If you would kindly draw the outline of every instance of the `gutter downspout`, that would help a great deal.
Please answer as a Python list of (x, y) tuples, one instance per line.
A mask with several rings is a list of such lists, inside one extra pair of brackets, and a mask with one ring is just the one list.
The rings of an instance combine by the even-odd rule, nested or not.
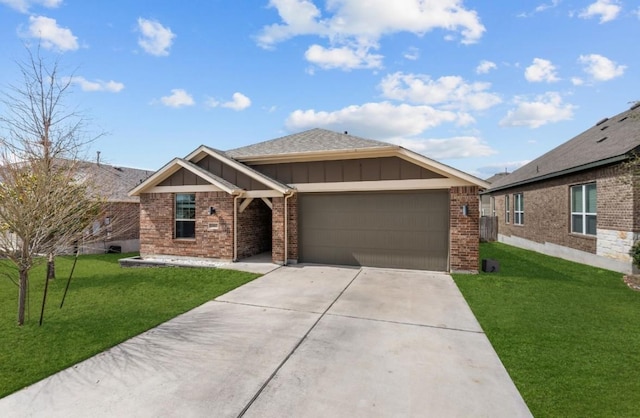
[(237, 230), (238, 232), (237, 222), (238, 216), (237, 211), (238, 207), (237, 203), (238, 199), (242, 197), (243, 193), (235, 194), (233, 202), (233, 223), (234, 227), (233, 240), (233, 262), (237, 262)]
[(288, 260), (288, 211), (287, 200), (294, 195), (294, 191), (287, 191), (290, 193), (284, 196), (284, 256), (283, 265), (287, 266)]

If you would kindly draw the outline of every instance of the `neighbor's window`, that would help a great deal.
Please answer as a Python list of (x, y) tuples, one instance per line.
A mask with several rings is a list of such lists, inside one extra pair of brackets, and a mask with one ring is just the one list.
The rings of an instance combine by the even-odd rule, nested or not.
[(506, 223), (510, 223), (510, 197), (509, 195), (505, 195), (505, 221)]
[(195, 194), (176, 194), (175, 199), (175, 238), (195, 238)]
[(590, 235), (596, 235), (597, 217), (596, 183), (592, 183), (571, 187), (571, 232), (574, 233)]
[(524, 211), (523, 194), (514, 194), (514, 224), (519, 225), (524, 225)]

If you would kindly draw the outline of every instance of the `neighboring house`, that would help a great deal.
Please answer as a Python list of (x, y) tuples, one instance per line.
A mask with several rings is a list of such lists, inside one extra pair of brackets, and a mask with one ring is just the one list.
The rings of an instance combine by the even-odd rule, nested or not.
[(129, 193), (140, 197), (141, 207), (140, 251), (142, 257), (199, 257), (237, 260), (270, 250), (273, 261), (280, 264), (303, 262), (422, 269), (441, 271), (478, 271), (478, 249), (479, 189), (487, 188), (488, 184), (472, 176), (395, 145), (320, 129), (307, 131), (224, 152), (202, 145), (184, 158), (175, 158)]
[(629, 176), (627, 162), (640, 146), (640, 104), (636, 104), (628, 110), (610, 118), (603, 119), (586, 131), (492, 184), (489, 193), (495, 200), (496, 211), (499, 217), (499, 240), (509, 244), (584, 263), (626, 273), (633, 270), (629, 250), (638, 238), (640, 230), (640, 200), (636, 176)]
[[(481, 210), (480, 215), (485, 216), (492, 217), (497, 216), (495, 209), (495, 202), (493, 198), (487, 193), (483, 193), (481, 196)], [(488, 178), (484, 180), (491, 185), (503, 177), (510, 173), (506, 172), (498, 173)]]
[(79, 166), (78, 178), (91, 177), (91, 183), (97, 187), (96, 192), (107, 201), (106, 210), (93, 224), (90, 239), (78, 243), (82, 253), (101, 253), (109, 251), (134, 252), (139, 251), (140, 245), (139, 241), (140, 209), (139, 197), (128, 195), (129, 190), (143, 182), (153, 171), (108, 165), (100, 162), (82, 162)]

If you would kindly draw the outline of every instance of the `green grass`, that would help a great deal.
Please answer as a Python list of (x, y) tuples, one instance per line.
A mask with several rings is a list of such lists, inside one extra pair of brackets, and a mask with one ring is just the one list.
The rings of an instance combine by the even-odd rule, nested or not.
[[(258, 277), (254, 274), (236, 271), (215, 269), (157, 268), (120, 268), (117, 259), (124, 257), (120, 253), (92, 256), (80, 256), (63, 309), (59, 307), (73, 259), (60, 257), (56, 261), (57, 280), (50, 281), (48, 302), (46, 307), (43, 326), (38, 327), (45, 273), (43, 265), (34, 269), (30, 277), (30, 317), (23, 327), (17, 327), (17, 286), (0, 274), (0, 398), (8, 394), (100, 352)], [(0, 262), (0, 272), (7, 271), (7, 264)]]
[(497, 259), (500, 263), (500, 272), (475, 275), (453, 275), (455, 280), (534, 416), (543, 417), (640, 417), (640, 292), (631, 290), (623, 283), (622, 274), (562, 260), (498, 243), (481, 244), (481, 258)]

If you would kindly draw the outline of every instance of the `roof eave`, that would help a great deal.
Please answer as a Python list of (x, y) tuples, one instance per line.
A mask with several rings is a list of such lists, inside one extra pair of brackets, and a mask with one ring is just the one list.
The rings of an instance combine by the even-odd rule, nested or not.
[(495, 187), (490, 188), (487, 192), (490, 193), (538, 182), (558, 177), (607, 165), (623, 161), (630, 157), (626, 154), (621, 155), (597, 161), (563, 170), (524, 180)]

